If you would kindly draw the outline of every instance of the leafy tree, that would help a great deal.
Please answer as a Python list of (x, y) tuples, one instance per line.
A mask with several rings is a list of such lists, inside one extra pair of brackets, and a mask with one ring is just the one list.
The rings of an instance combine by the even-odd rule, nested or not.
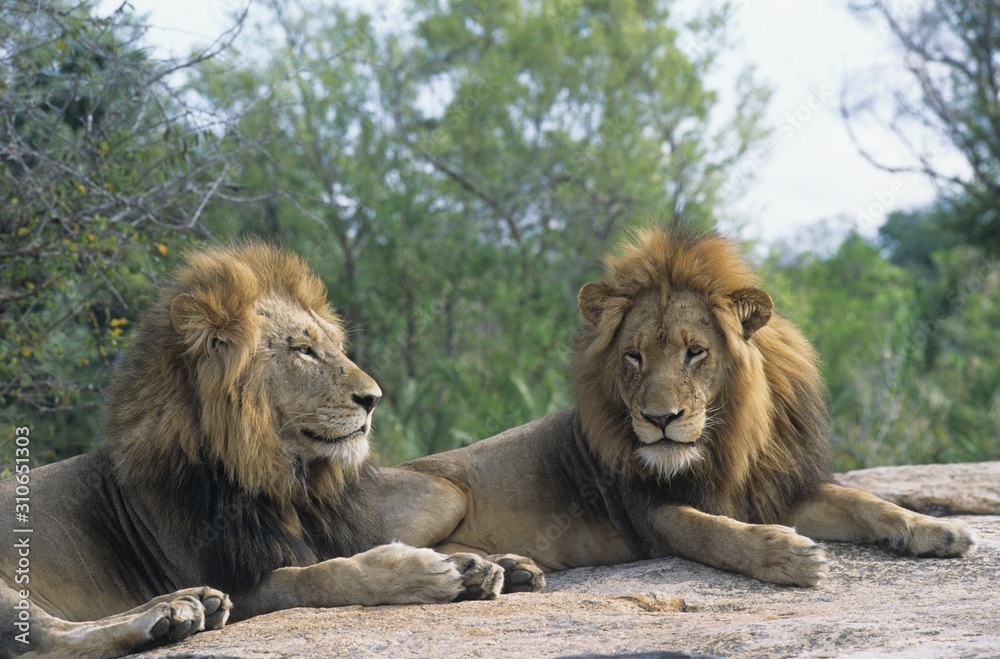
[[(1000, 10), (995, 2), (942, 0), (902, 4), (876, 0), (853, 3), (853, 11), (879, 28), (898, 48), (909, 77), (856, 80), (841, 106), (849, 131), (860, 122), (875, 122), (909, 151), (906, 160), (892, 162), (880, 156), (872, 145), (857, 144), (863, 155), (878, 167), (909, 177), (927, 176), (939, 186), (939, 199), (927, 208), (891, 214), (880, 231), (880, 241), (890, 262), (906, 270), (909, 281), (913, 331), (902, 370), (905, 385), (899, 390), (900, 401), (912, 411), (914, 423), (901, 423), (892, 443), (898, 457), (909, 455), (914, 461), (984, 459), (996, 456), (1000, 393), (996, 377), (997, 313), (996, 280), (1000, 250), (1000, 114), (998, 109), (1000, 34)], [(953, 167), (952, 152), (964, 159), (964, 167)], [(867, 92), (857, 94), (858, 84)]]
[(823, 376), (828, 388), (834, 458), (840, 464), (855, 466), (885, 455), (884, 445), (897, 439), (893, 434), (902, 413), (900, 390), (914, 327), (912, 311), (913, 292), (907, 284), (908, 276), (904, 270), (886, 261), (875, 247), (856, 234), (850, 234), (832, 256), (822, 259), (806, 253), (768, 278), (776, 283), (778, 307), (794, 320), (814, 344), (822, 358)]
[(943, 201), (929, 207), (911, 212), (896, 212), (891, 214), (879, 231), (882, 244), (887, 248), (891, 261), (905, 268), (918, 277), (922, 285), (917, 288), (916, 313), (922, 328), (922, 341), (924, 370), (929, 371), (935, 367), (943, 340), (941, 320), (955, 312), (960, 292), (962, 273), (943, 270), (939, 255), (964, 244), (964, 236), (952, 228), (953, 206)]
[[(780, 311), (798, 324), (818, 349), (828, 390), (834, 465), (841, 470), (879, 465), (996, 459), (1000, 454), (995, 438), (1000, 430), (1000, 355), (996, 346), (1000, 345), (1000, 267), (963, 244), (922, 253), (920, 236), (902, 235), (891, 252), (852, 233), (832, 255), (801, 254), (793, 259), (773, 257), (766, 263), (764, 273)], [(951, 291), (948, 314), (932, 317), (927, 312), (941, 301), (937, 287)], [(919, 216), (931, 236), (943, 230), (928, 220), (936, 213), (932, 208)], [(886, 235), (895, 235), (900, 228), (898, 217), (886, 227)], [(932, 335), (936, 358), (929, 365), (926, 355)]]
[[(569, 403), (565, 377), (571, 331), (577, 326), (576, 291), (595, 270), (597, 257), (621, 230), (645, 215), (683, 213), (714, 222), (727, 174), (744, 151), (763, 135), (760, 118), (767, 95), (747, 76), (740, 81), (741, 104), (733, 116), (721, 117), (715, 94), (703, 86), (719, 48), (682, 53), (667, 2), (411, 2), (404, 4), (405, 19), (390, 26), (365, 13), (307, 2), (294, 5), (266, 2), (265, 24), (225, 61), (207, 65), (193, 87), (211, 106), (242, 115), (230, 124), (225, 143), (243, 150), (235, 176), (241, 189), (204, 210), (214, 233), (253, 231), (275, 235), (310, 258), (331, 283), (332, 300), (354, 328), (353, 357), (380, 380), (387, 395), (378, 415), (380, 442), (387, 462), (440, 450), (497, 432)], [(703, 36), (699, 43), (722, 43), (725, 9), (683, 27)]]
[(210, 129), (193, 125), (184, 104), (170, 86), (168, 76), (192, 63), (157, 62), (148, 56), (141, 42), (142, 29), (124, 9), (102, 19), (88, 2), (11, 0), (0, 5), (0, 341), (0, 417), (31, 425), (34, 434), (53, 437), (45, 443), (50, 458), (71, 455), (90, 446), (102, 381), (164, 261), (185, 239), (182, 234), (196, 226), (201, 211), (225, 170), (213, 149)]
[[(902, 174), (928, 177), (941, 187), (943, 202), (952, 205), (946, 226), (994, 256), (1000, 255), (1000, 72), (1000, 6), (990, 0), (934, 0), (930, 2), (897, 3), (884, 0), (867, 0), (852, 4), (855, 13), (877, 25), (899, 49), (910, 78), (897, 84), (886, 84), (887, 77), (876, 72), (871, 81), (862, 83), (867, 93), (850, 95), (841, 108), (850, 130), (857, 121), (872, 121), (882, 126), (910, 152), (905, 161), (891, 162), (877, 155), (875, 149), (859, 143), (860, 152), (879, 168)], [(968, 173), (949, 168), (947, 154), (955, 150), (964, 158)]]
[(914, 342), (914, 374), (931, 400), (928, 409), (936, 409), (956, 446), (948, 447), (948, 453), (975, 452), (975, 448), (991, 444), (1000, 426), (1000, 383), (997, 379), (1000, 326), (996, 322), (1000, 301), (997, 296), (997, 275), (1000, 265), (978, 246), (965, 243), (969, 237), (953, 229), (954, 204), (938, 203), (926, 209), (891, 215), (879, 233), (891, 259), (910, 271), (916, 296), (915, 314), (918, 324)]

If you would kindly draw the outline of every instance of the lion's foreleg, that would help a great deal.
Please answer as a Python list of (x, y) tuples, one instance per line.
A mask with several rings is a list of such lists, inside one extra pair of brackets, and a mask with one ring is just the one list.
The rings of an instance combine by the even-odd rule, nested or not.
[(467, 493), (445, 478), (403, 468), (394, 467), (379, 469), (381, 489), (379, 497), (383, 522), (391, 537), (401, 542), (418, 547), (432, 547), (446, 541), (466, 517), (469, 506)]
[[(480, 547), (469, 546), (456, 539), (456, 531), (466, 520), (472, 496), (467, 487), (457, 485), (447, 478), (404, 468), (385, 468), (379, 471), (384, 489), (380, 498), (384, 507), (382, 514), (385, 525), (393, 537), (405, 543), (420, 547), (433, 547), (436, 551), (453, 555), (461, 565), (470, 565), (469, 569), (461, 570), (466, 576), (466, 587), (461, 599), (480, 599), (478, 592), (488, 593), (494, 590), (490, 580), (498, 565), (502, 570), (503, 593), (518, 592), (540, 592), (545, 586), (544, 572), (530, 559), (512, 554), (488, 555), (489, 551)], [(466, 554), (483, 557), (495, 567), (470, 564)], [(473, 575), (478, 571), (482, 576), (478, 583)]]
[[(121, 614), (86, 622), (71, 622), (54, 617), (38, 607), (30, 605), (26, 618), (28, 626), (23, 637), (3, 635), (0, 644), (3, 656), (104, 658), (122, 656), (153, 645), (180, 640), (204, 629), (219, 629), (225, 624), (231, 604), (224, 594), (209, 588), (193, 588), (159, 597), (141, 606)], [(19, 601), (12, 591), (4, 588), (0, 596), (5, 611), (15, 612)], [(18, 629), (12, 624), (10, 629)]]
[(828, 569), (823, 548), (790, 528), (778, 525), (746, 524), (727, 517), (708, 514), (686, 506), (664, 506), (653, 513), (653, 522), (660, 545), (653, 548), (657, 555), (675, 555), (719, 568), (741, 573), (766, 582), (788, 585), (816, 586), (826, 574)]
[(144, 614), (161, 604), (169, 604), (179, 601), (187, 601), (200, 604), (205, 624), (195, 631), (221, 629), (227, 623), (232, 608), (232, 604), (228, 595), (212, 588), (206, 587), (196, 587), (178, 591), (157, 597), (140, 606), (117, 615), (102, 619), (106, 621), (125, 620)]
[(497, 595), (503, 583), (502, 569), (477, 556), (469, 554), (459, 558), (448, 556), (426, 548), (415, 548), (399, 543), (379, 546), (348, 558), (334, 558), (311, 566), (280, 568), (270, 573), (252, 592), (240, 597), (236, 603), (236, 610), (241, 619), (293, 607), (335, 607), (352, 605), (415, 604), (450, 602), (467, 592), (475, 592), (477, 598), (489, 599)]
[(793, 510), (792, 522), (800, 534), (819, 540), (824, 540), (879, 544), (904, 554), (931, 557), (961, 557), (975, 548), (976, 535), (963, 521), (939, 519), (906, 510), (866, 492), (833, 484), (825, 484), (818, 490), (817, 494)]

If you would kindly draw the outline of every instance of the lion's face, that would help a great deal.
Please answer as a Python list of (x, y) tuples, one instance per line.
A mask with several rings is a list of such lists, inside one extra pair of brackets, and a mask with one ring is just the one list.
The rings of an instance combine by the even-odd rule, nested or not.
[(261, 351), (268, 362), (264, 386), (279, 429), (278, 434), (292, 456), (306, 462), (321, 458), (348, 467), (360, 465), (369, 453), (368, 437), (374, 408), (382, 394), (376, 382), (345, 356), (343, 349), (344, 335), (340, 327), (314, 312), (284, 299), (265, 298), (258, 302), (256, 311), (261, 321)]
[[(642, 235), (643, 247), (631, 246), (623, 256), (608, 259), (611, 278), (587, 284), (580, 290), (579, 307), (587, 324), (579, 335), (574, 358), (574, 391), (592, 445), (610, 468), (643, 467), (649, 474), (667, 480), (709, 458), (714, 464), (718, 435), (734, 430), (723, 421), (733, 412), (719, 401), (730, 400), (734, 386), (752, 386), (737, 376), (752, 362), (759, 364), (759, 354), (750, 339), (769, 322), (774, 304), (767, 293), (752, 286), (752, 275), (729, 244), (716, 238), (684, 243), (691, 239), (654, 231)], [(703, 276), (705, 268), (715, 269), (715, 278)]]
[(617, 344), (619, 358), (617, 380), (619, 394), (630, 415), (632, 427), (637, 439), (636, 453), (641, 462), (662, 477), (667, 478), (688, 468), (706, 455), (704, 433), (711, 421), (720, 379), (720, 367), (725, 351), (724, 337), (712, 312), (700, 297), (687, 291), (677, 291), (664, 302), (659, 294), (648, 293), (635, 300), (623, 318)]

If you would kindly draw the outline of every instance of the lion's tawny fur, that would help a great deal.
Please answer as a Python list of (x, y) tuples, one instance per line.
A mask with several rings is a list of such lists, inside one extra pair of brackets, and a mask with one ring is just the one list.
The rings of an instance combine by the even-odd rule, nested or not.
[(462, 448), (412, 461), (386, 474), (393, 487), (390, 528), (403, 539), (436, 545), (448, 551), (515, 552), (550, 570), (615, 563), (664, 556), (679, 556), (772, 583), (816, 587), (829, 571), (825, 551), (815, 540), (875, 543), (909, 554), (944, 557), (965, 555), (975, 547), (975, 533), (959, 520), (937, 520), (907, 511), (867, 493), (837, 485), (828, 469), (825, 407), (815, 351), (791, 324), (772, 313), (775, 306), (732, 241), (673, 224), (641, 230), (608, 260), (605, 278), (582, 286), (578, 303), (585, 322), (576, 339), (571, 375), (577, 405)]
[(612, 340), (631, 301), (645, 292), (656, 291), (665, 299), (674, 291), (688, 290), (704, 298), (713, 310), (727, 342), (722, 389), (711, 407), (717, 411), (705, 439), (711, 443), (708, 459), (698, 462), (665, 492), (675, 492), (700, 509), (750, 522), (772, 522), (785, 517), (788, 509), (830, 478), (827, 466), (826, 420), (823, 390), (814, 349), (794, 326), (775, 315), (746, 341), (733, 308), (733, 294), (759, 285), (754, 273), (733, 242), (715, 234), (701, 234), (677, 224), (638, 231), (619, 251), (605, 259), (607, 275), (599, 284), (609, 297), (603, 312), (617, 315), (598, 324), (586, 323), (577, 336), (572, 368), (574, 393), (588, 443), (607, 468), (625, 478), (642, 478), (634, 462), (629, 413), (615, 392), (613, 374), (621, 373)]

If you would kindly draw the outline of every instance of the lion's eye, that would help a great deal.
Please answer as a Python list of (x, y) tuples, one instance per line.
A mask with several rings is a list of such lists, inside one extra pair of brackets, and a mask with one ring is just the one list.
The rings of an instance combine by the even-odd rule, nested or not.
[(311, 345), (296, 345), (291, 347), (292, 350), (296, 352), (305, 357), (316, 360), (320, 359), (318, 355)]
[(690, 364), (702, 359), (707, 353), (707, 349), (696, 345), (692, 345), (687, 350), (685, 357), (685, 363)]
[(625, 360), (635, 368), (640, 369), (642, 365), (642, 355), (637, 351), (631, 350), (633, 351), (625, 351), (624, 356)]

